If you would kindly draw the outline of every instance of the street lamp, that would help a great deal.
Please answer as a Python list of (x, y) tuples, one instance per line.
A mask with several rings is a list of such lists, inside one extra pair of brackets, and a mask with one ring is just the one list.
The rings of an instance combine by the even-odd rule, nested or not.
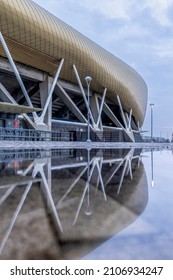
[(88, 100), (87, 113), (88, 129), (88, 136), (86, 141), (89, 142), (91, 142), (90, 135), (90, 91), (89, 93), (90, 89), (90, 84), (92, 80), (93, 79), (89, 76), (88, 76), (84, 78), (86, 79), (85, 80), (87, 85), (87, 96)]
[(150, 104), (151, 110), (151, 142), (153, 142), (153, 112), (154, 104), (152, 103)]

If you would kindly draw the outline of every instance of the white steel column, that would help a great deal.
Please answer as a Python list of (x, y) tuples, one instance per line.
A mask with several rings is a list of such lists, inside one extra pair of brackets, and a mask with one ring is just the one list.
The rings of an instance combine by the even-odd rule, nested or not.
[(100, 107), (98, 116), (96, 125), (97, 125), (98, 128), (100, 121), (101, 123), (101, 115), (103, 110), (103, 106), (105, 101), (106, 91), (107, 93), (107, 88), (104, 89), (103, 97), (102, 98)]
[(132, 117), (132, 110), (131, 108), (129, 115), (129, 120), (128, 127), (130, 131), (132, 129), (131, 125)]
[(103, 110), (105, 113), (111, 120), (115, 125), (117, 127), (123, 129), (123, 126), (122, 125), (115, 115), (110, 108), (106, 103), (105, 101), (103, 105)]
[(117, 98), (121, 114), (121, 116), (123, 120), (124, 126), (124, 130), (128, 136), (131, 140), (133, 142), (135, 142), (135, 140), (133, 132), (131, 128), (131, 124), (132, 112), (132, 108), (130, 111), (128, 118), (128, 125), (127, 122), (126, 117), (124, 112), (123, 109), (120, 99), (120, 98), (117, 94)]
[[(45, 102), (44, 106), (41, 116), (39, 117), (35, 120), (36, 124), (41, 125), (45, 125), (44, 120), (46, 113), (49, 107), (50, 110), (49, 104), (50, 105), (52, 98), (53, 93), (59, 77), (64, 61), (64, 60), (63, 58), (60, 62), (59, 66), (57, 70), (56, 74), (52, 83), (50, 87), (50, 85), (48, 81), (48, 95), (46, 100), (46, 104)], [(50, 126), (52, 125), (50, 124), (49, 124)], [(50, 91), (49, 89), (50, 88)]]
[(90, 108), (88, 102), (87, 97), (86, 99), (86, 95), (81, 82), (80, 78), (75, 65), (73, 65), (74, 73), (75, 71), (76, 78), (78, 82), (78, 84), (80, 88), (81, 92), (85, 102), (85, 104), (87, 108), (87, 109), (89, 112), (92, 124), (94, 127), (95, 122)]
[(55, 88), (55, 92), (57, 96), (58, 96), (62, 99), (65, 104), (73, 113), (81, 122), (86, 123), (87, 123), (87, 119), (85, 117), (73, 101), (68, 94), (60, 84), (60, 83), (57, 82), (57, 84)]
[[(32, 103), (28, 94), (25, 87), (23, 82), (17, 69), (17, 67), (16, 67), (12, 57), (8, 48), (3, 37), (1, 31), (0, 33), (0, 41), (7, 56), (13, 70), (17, 80), (18, 80), (19, 84), (26, 99), (29, 106), (32, 107), (33, 107)], [(37, 116), (36, 112), (31, 113), (33, 114), (34, 119), (38, 118), (37, 117)]]
[[(18, 105), (18, 104), (15, 100), (3, 85), (0, 83), (0, 93), (3, 93), (4, 97), (5, 98), (7, 102)], [(26, 120), (30, 125), (31, 126), (33, 127), (31, 128), (35, 128), (35, 126), (31, 119), (30, 118), (25, 112), (24, 114), (22, 114)]]
[(123, 119), (125, 129), (127, 129), (127, 124), (124, 112), (123, 111), (122, 105), (120, 99), (118, 95), (117, 94), (117, 98), (120, 110), (122, 119)]

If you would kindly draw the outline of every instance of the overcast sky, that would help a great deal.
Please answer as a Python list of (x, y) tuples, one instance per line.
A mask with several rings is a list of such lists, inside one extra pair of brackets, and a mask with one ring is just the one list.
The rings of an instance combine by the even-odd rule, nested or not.
[(173, 130), (173, 38), (173, 0), (80, 0), (33, 0), (37, 3), (97, 43), (112, 53), (117, 56), (137, 70), (147, 84), (149, 93), (147, 113), (143, 127), (144, 130), (148, 130), (150, 135), (150, 103), (154, 103), (154, 136), (171, 137)]

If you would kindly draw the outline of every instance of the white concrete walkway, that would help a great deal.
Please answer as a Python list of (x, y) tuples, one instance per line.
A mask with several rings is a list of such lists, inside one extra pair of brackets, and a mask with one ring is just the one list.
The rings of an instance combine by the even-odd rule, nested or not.
[(36, 141), (0, 141), (0, 150), (9, 149), (65, 149), (69, 148), (76, 149), (88, 149), (86, 148), (95, 149), (113, 149), (128, 148), (126, 149), (133, 148), (160, 148), (173, 149), (173, 143), (142, 143), (122, 142), (89, 142), (91, 143), (83, 142), (66, 142)]

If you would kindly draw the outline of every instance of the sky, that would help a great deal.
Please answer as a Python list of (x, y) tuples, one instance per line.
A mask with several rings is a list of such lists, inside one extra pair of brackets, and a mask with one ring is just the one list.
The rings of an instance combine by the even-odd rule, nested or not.
[[(173, 163), (173, 156), (172, 151), (154, 151), (153, 156), (153, 177), (155, 184), (152, 188), (151, 181), (152, 178), (151, 173), (151, 153), (148, 152), (143, 155), (142, 159), (147, 177), (148, 184), (147, 188), (148, 194), (148, 203), (143, 212), (138, 216), (136, 221), (128, 226), (108, 240), (101, 244), (100, 246), (84, 257), (84, 259), (95, 259), (99, 260), (108, 259), (116, 260), (123, 259), (127, 260), (129, 259), (158, 260), (173, 259), (173, 251), (169, 249), (172, 248), (173, 236), (172, 234), (173, 222), (172, 216), (170, 215), (173, 204), (172, 205), (173, 189), (172, 187), (173, 183), (172, 171)], [(166, 188), (165, 185), (165, 180), (166, 182)], [(160, 209), (165, 209), (161, 211)]]
[(148, 87), (148, 105), (145, 120), (142, 129), (148, 131), (145, 135), (150, 135), (151, 127), (151, 109), (150, 104), (154, 102), (153, 117), (153, 135), (159, 137), (171, 138), (173, 131), (173, 38), (173, 0), (93, 0), (49, 0), (45, 1), (41, 0), (33, 0), (38, 4), (98, 44), (118, 57), (131, 66), (143, 77)]

